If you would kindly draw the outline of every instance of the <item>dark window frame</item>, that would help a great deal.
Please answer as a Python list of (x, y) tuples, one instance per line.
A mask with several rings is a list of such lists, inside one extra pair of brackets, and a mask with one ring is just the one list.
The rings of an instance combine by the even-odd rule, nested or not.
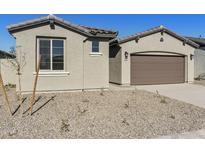
[[(41, 69), (40, 67), (40, 71), (43, 72), (61, 72), (65, 71), (65, 62), (66, 64), (65, 57), (65, 38), (49, 37), (37, 37), (37, 42), (36, 44), (37, 48), (36, 61), (36, 65), (38, 62), (40, 51), (40, 40), (49, 40), (50, 42), (50, 68), (48, 69)], [(53, 41), (56, 41), (54, 40), (59, 40), (63, 41), (63, 69), (53, 69)]]
[[(100, 53), (100, 48), (99, 45), (100, 47), (100, 42), (97, 40), (93, 40), (92, 43), (92, 53)], [(96, 51), (95, 52), (95, 50), (96, 50)]]

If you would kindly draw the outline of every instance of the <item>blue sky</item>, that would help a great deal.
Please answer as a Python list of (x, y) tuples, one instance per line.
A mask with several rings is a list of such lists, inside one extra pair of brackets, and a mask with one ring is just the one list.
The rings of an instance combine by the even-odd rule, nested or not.
[[(74, 23), (79, 24), (96, 27), (109, 29), (118, 30), (119, 32), (119, 37), (123, 37), (129, 35), (157, 26), (162, 25), (179, 34), (185, 36), (192, 36), (197, 37), (200, 35), (205, 38), (205, 15), (119, 15), (121, 14), (115, 15), (70, 15), (72, 14), (66, 15), (59, 15), (61, 14), (55, 16), (57, 16)], [(34, 15), (30, 14), (6, 15), (0, 14), (0, 50), (8, 51), (11, 46), (15, 46), (15, 40), (8, 32), (6, 28), (7, 25), (13, 24), (27, 20), (33, 19), (47, 15), (38, 14)]]

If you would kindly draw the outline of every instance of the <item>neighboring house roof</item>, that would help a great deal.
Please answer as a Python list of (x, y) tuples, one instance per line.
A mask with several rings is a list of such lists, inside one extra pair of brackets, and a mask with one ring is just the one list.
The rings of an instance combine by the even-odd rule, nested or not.
[(133, 35), (123, 38), (119, 39), (115, 39), (109, 42), (112, 44), (118, 43), (119, 44), (127, 42), (132, 40), (139, 39), (141, 38), (155, 33), (162, 32), (168, 33), (170, 35), (182, 41), (183, 41), (188, 44), (194, 47), (198, 48), (199, 46), (198, 44), (194, 42), (187, 38), (181, 36), (171, 31), (163, 26), (157, 26), (159, 27), (155, 27), (145, 31), (137, 33)]
[(82, 34), (86, 35), (90, 37), (102, 37), (109, 38), (113, 39), (114, 38), (118, 35), (118, 32), (116, 31), (102, 29), (89, 27), (80, 25), (77, 25), (70, 22), (64, 20), (60, 18), (53, 15), (47, 15), (49, 16), (42, 17), (37, 19), (31, 20), (16, 24), (10, 25), (7, 27), (8, 31), (12, 34), (13, 33), (27, 29), (33, 28), (33, 27), (42, 25), (43, 24), (57, 24), (69, 29), (73, 30)]
[(15, 56), (7, 52), (0, 50), (0, 59), (9, 58), (15, 58)]
[(197, 37), (185, 37), (200, 45), (200, 49), (201, 49), (205, 50), (205, 38)]

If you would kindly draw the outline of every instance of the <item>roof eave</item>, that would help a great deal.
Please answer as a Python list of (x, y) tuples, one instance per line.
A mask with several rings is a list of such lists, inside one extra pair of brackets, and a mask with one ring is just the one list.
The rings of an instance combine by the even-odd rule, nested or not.
[(40, 21), (37, 23), (31, 23), (24, 25), (17, 26), (15, 27), (16, 26), (12, 27), (7, 27), (7, 31), (8, 30), (10, 34), (12, 34), (16, 32), (20, 31), (26, 28), (33, 27), (31, 26), (36, 26), (41, 24), (49, 22), (49, 20), (43, 20), (45, 21)]
[(27, 23), (20, 25), (8, 26), (7, 28), (10, 34), (12, 35), (17, 32), (27, 29), (29, 29), (33, 26), (38, 26), (42, 24), (46, 24), (50, 22), (51, 21), (53, 21), (55, 24), (60, 25), (64, 27), (72, 30), (84, 35), (88, 37), (96, 37), (105, 38), (109, 38), (111, 39), (116, 37), (118, 33), (117, 32), (113, 32), (113, 34), (95, 34), (97, 35), (91, 34), (89, 30), (86, 30), (82, 27), (77, 26), (67, 23), (65, 22), (67, 21), (61, 21), (60, 19), (56, 18), (43, 18), (29, 23)]
[(146, 32), (143, 34), (139, 34), (123, 40), (119, 40), (118, 43), (119, 44), (125, 43), (136, 39), (138, 38), (142, 38), (147, 36), (150, 35), (154, 34), (155, 33), (162, 32), (162, 31), (171, 35), (175, 37), (176, 38), (180, 39), (181, 40), (186, 42), (184, 43), (191, 45), (192, 47), (199, 48), (199, 45), (189, 39), (183, 38), (185, 37), (180, 36), (173, 32), (165, 28), (160, 28), (156, 30), (154, 30), (151, 32)]

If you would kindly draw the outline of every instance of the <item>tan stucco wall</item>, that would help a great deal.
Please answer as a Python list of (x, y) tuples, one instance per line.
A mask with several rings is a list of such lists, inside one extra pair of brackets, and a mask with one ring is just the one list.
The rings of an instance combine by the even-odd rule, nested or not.
[(195, 77), (198, 77), (200, 75), (205, 74), (205, 50), (200, 49), (196, 49), (195, 52), (194, 58), (195, 62)]
[[(169, 53), (166, 53), (167, 52), (172, 52), (176, 54), (182, 54), (187, 56), (185, 61), (188, 63), (184, 65), (187, 67), (187, 68), (185, 72), (185, 77), (187, 82), (192, 82), (194, 79), (194, 59), (190, 60), (190, 54), (194, 54), (194, 50), (196, 49), (187, 44), (183, 45), (183, 42), (173, 37), (166, 33), (165, 32), (163, 36), (161, 36), (161, 33), (157, 33), (150, 35), (139, 39), (139, 40), (136, 44), (135, 40), (134, 40), (120, 44), (122, 51), (121, 57), (122, 61), (122, 66), (121, 64), (122, 70), (122, 79), (120, 84), (130, 84), (130, 55), (131, 53), (140, 52), (151, 52), (151, 54), (162, 54), (169, 55)], [(125, 60), (124, 55), (125, 50), (126, 51), (130, 54), (127, 60)], [(160, 42), (160, 37), (164, 37), (164, 42)], [(158, 53), (155, 51), (161, 51)], [(166, 52), (163, 53), (160, 52)]]
[[(115, 48), (115, 46), (111, 47), (110, 48), (110, 54), (112, 54), (112, 52), (116, 52), (117, 53), (109, 57), (109, 82), (114, 83), (119, 83), (117, 84), (121, 83), (121, 49)], [(116, 50), (118, 51), (115, 51)]]
[(108, 56), (109, 52), (109, 42), (107, 41), (100, 41), (99, 47), (100, 49), (100, 53), (102, 53), (102, 55), (94, 55), (90, 53), (92, 48), (92, 43), (91, 41), (87, 41), (85, 45), (85, 60), (84, 58), (85, 65), (84, 69), (85, 87), (88, 88), (108, 88), (109, 86), (109, 60)]
[(24, 68), (22, 76), (22, 91), (32, 91), (33, 84), (35, 75), (33, 74), (35, 71), (36, 39), (36, 36), (63, 37), (66, 37), (65, 44), (65, 72), (69, 72), (69, 74), (63, 74), (49, 75), (45, 76), (41, 75), (39, 77), (37, 88), (38, 91), (61, 90), (69, 90), (95, 88), (104, 88), (108, 87), (108, 48), (109, 46), (108, 41), (104, 41), (100, 42), (100, 51), (103, 55), (94, 56), (90, 55), (91, 49), (91, 42), (88, 40), (83, 43), (86, 37), (82, 35), (72, 31), (68, 30), (56, 25), (54, 29), (50, 29), (50, 25), (47, 25), (15, 33), (13, 34), (16, 38), (17, 55), (19, 56), (21, 52), (26, 53), (26, 65)]
[(4, 84), (4, 85), (11, 84), (16, 84), (16, 73), (15, 69), (11, 64), (9, 61), (13, 60), (12, 59), (6, 60), (8, 59), (0, 59), (0, 72), (1, 72)]

